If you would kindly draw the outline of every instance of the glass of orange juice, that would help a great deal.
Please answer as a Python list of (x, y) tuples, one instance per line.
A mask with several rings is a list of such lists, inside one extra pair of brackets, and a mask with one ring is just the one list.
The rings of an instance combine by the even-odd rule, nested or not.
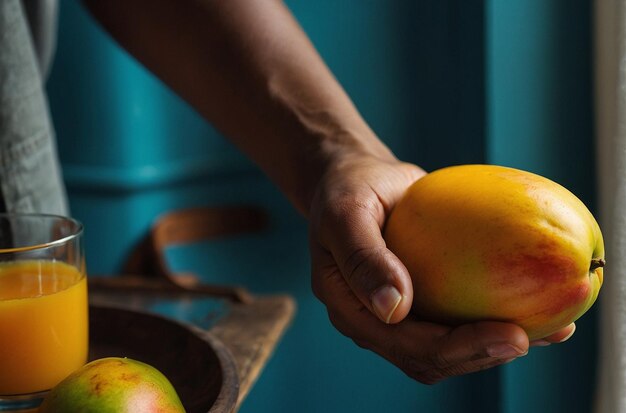
[(36, 214), (0, 214), (0, 411), (15, 411), (31, 409), (38, 406), (47, 391), (86, 362), (88, 347), (88, 312), (87, 287), (82, 235), (84, 227), (77, 221), (67, 217)]

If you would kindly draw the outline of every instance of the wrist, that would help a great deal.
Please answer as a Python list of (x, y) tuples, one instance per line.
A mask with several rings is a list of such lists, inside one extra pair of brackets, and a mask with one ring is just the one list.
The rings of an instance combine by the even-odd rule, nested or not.
[(301, 170), (303, 171), (302, 184), (297, 186), (300, 190), (296, 197), (296, 204), (303, 214), (308, 217), (311, 205), (316, 193), (328, 178), (346, 171), (353, 165), (361, 163), (365, 160), (369, 161), (373, 160), (388, 163), (398, 162), (398, 160), (385, 144), (379, 140), (373, 132), (365, 126), (362, 130), (343, 130), (318, 140), (317, 146), (309, 155)]

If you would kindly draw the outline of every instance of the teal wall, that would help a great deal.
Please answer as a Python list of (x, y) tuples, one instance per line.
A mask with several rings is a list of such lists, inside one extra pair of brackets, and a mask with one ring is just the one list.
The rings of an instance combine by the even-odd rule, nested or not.
[[(324, 308), (310, 293), (305, 223), (268, 180), (196, 113), (123, 52), (90, 19), (75, 0), (61, 1), (59, 48), (48, 89), (73, 214), (85, 223), (88, 265), (91, 273), (116, 273), (133, 245), (144, 235), (152, 220), (163, 211), (186, 206), (247, 203), (261, 206), (270, 212), (270, 227), (263, 233), (171, 251), (170, 258), (175, 267), (201, 273), (206, 281), (244, 284), (255, 292), (287, 291), (297, 298), (299, 309), (295, 321), (242, 408), (241, 412), (373, 412), (393, 410), (400, 412), (531, 412), (556, 411), (588, 412), (591, 404), (595, 361), (595, 312), (582, 318), (575, 336), (568, 344), (533, 350), (530, 355), (506, 367), (449, 380), (435, 386), (424, 386), (411, 380), (377, 356), (359, 348), (331, 327)], [(287, 2), (327, 62), (374, 130), (402, 159), (416, 163), (429, 170), (452, 164), (487, 162), (514, 166), (538, 172), (559, 181), (593, 206), (593, 174), (590, 63), (590, 5), (581, 0), (396, 0), (291, 0)]]

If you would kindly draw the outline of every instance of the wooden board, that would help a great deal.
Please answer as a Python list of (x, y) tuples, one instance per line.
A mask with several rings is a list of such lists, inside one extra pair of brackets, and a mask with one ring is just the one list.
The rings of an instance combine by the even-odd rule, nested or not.
[(173, 289), (168, 285), (142, 280), (99, 279), (91, 278), (90, 283), (90, 302), (95, 305), (110, 305), (157, 314), (195, 325), (207, 331), (228, 350), (235, 364), (238, 377), (238, 393), (237, 402), (232, 411), (237, 411), (261, 373), (280, 339), (292, 320), (295, 310), (295, 302), (290, 296), (282, 295), (253, 297), (247, 303), (238, 303), (227, 299), (208, 296), (202, 292), (184, 291)]
[(213, 335), (221, 340), (233, 355), (240, 378), (239, 389), (238, 406), (242, 403), (264, 367), (292, 318), (295, 311), (295, 304), (292, 298), (285, 296), (259, 297), (249, 304), (239, 304), (233, 305), (229, 315), (223, 318), (210, 330)]
[(195, 327), (172, 321), (164, 317), (142, 312), (114, 307), (91, 305), (90, 310), (90, 360), (108, 357), (126, 357), (152, 365), (164, 374), (171, 381), (188, 413), (228, 413), (235, 409), (238, 398), (238, 378), (234, 360), (224, 346), (209, 333)]

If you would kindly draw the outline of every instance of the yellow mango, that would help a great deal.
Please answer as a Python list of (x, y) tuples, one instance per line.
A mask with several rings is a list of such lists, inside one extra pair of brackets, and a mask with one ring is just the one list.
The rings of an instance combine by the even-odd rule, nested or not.
[(542, 176), (512, 168), (488, 165), (464, 165), (445, 168), (429, 173), (411, 186), (389, 216), (384, 233), (388, 248), (395, 253), (406, 266), (412, 278), (414, 288), (413, 311), (423, 319), (452, 325), (485, 320), (511, 322), (523, 327), (531, 340), (545, 337), (570, 324), (584, 314), (595, 301), (603, 281), (604, 247), (601, 231), (592, 214), (578, 198), (562, 186)]
[(91, 413), (184, 413), (185, 410), (174, 388), (168, 379), (158, 370), (152, 366), (129, 358), (109, 357), (92, 361), (74, 372), (53, 388), (45, 398), (38, 413), (68, 413), (72, 412)]

